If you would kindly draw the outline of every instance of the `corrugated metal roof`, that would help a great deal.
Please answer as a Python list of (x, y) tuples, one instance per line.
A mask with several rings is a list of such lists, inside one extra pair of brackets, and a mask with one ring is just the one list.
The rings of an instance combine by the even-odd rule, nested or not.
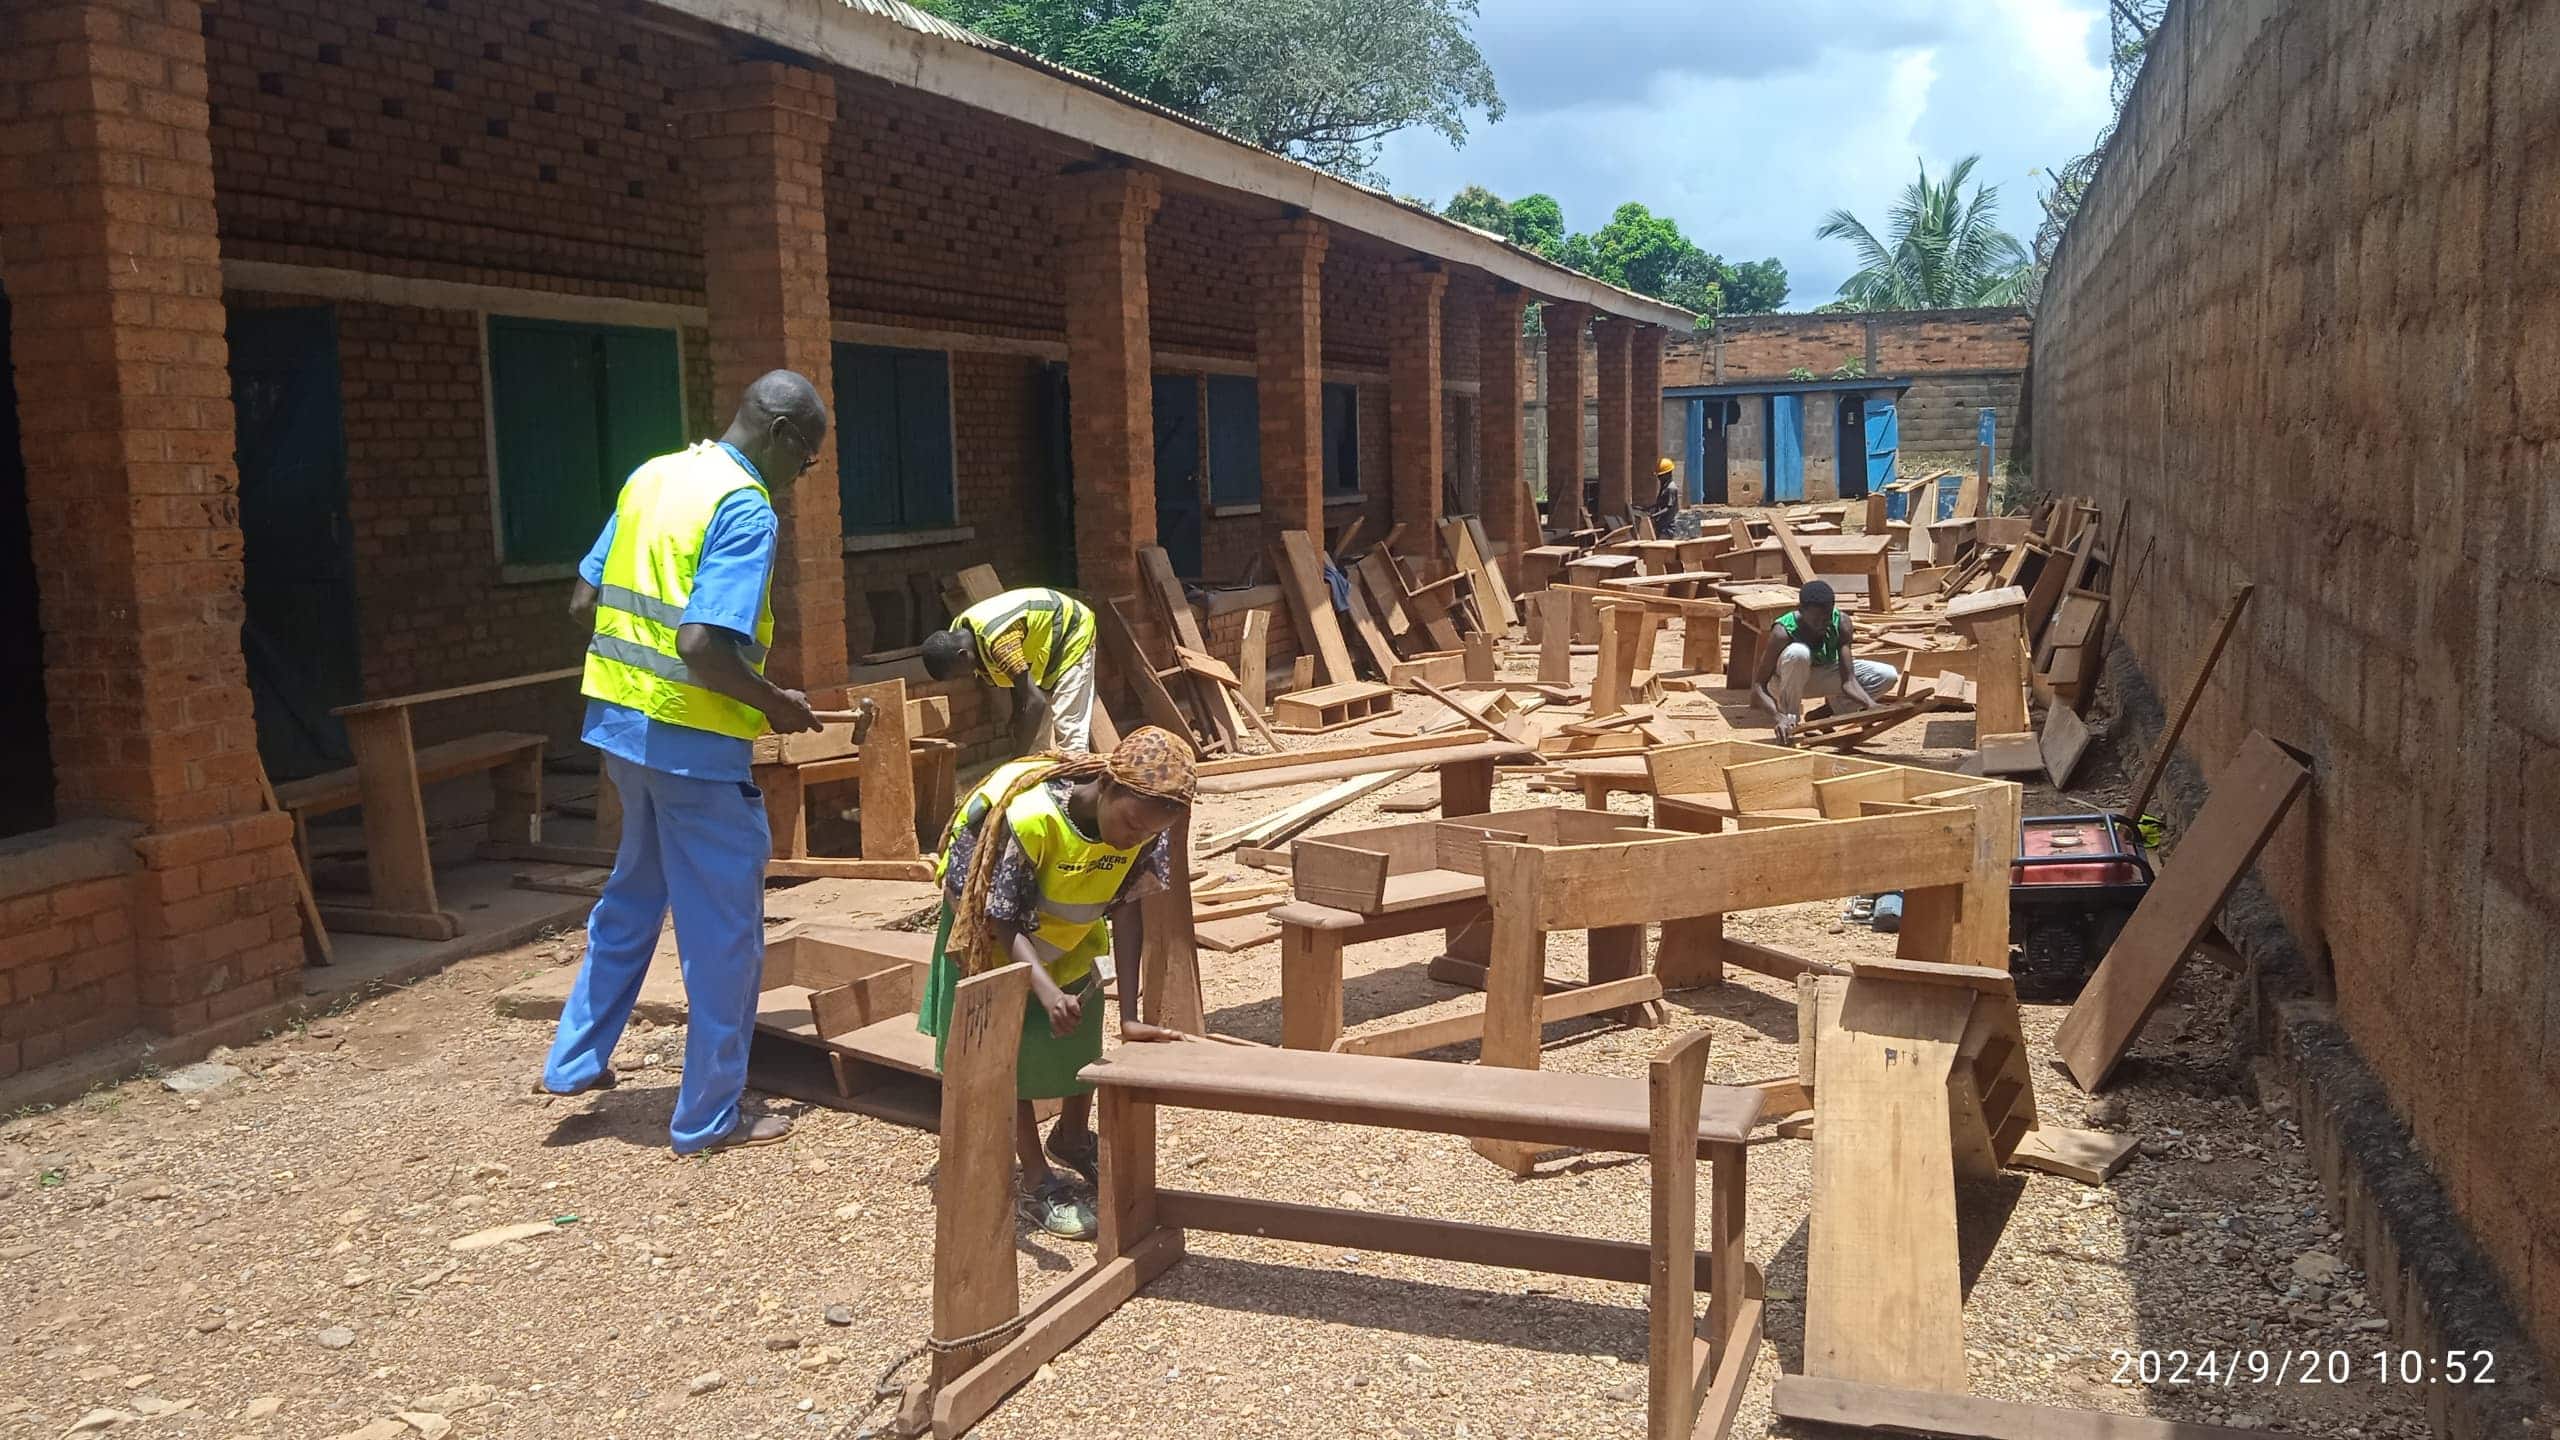
[(1405, 210), (1498, 245), (1534, 263), (1650, 304), (1676, 310), (1680, 308), (1568, 268), (1499, 234), (1474, 227), (1379, 188), (1348, 179), (1246, 139), (1098, 78), (927, 12), (903, 0), (820, 0), (896, 24), (919, 34), (972, 46), (1101, 94), (1158, 117), (1274, 157), (1331, 181), (1363, 192)]

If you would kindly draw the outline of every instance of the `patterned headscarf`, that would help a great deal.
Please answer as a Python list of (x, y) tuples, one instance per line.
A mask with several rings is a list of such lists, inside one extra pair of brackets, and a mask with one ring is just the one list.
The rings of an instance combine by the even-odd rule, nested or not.
[[(1195, 753), (1188, 741), (1160, 727), (1147, 726), (1128, 734), (1107, 756), (1044, 754), (1013, 779), (988, 807), (985, 824), (997, 823), (1018, 796), (1049, 782), (1103, 777), (1139, 794), (1189, 807), (1195, 795)], [(949, 943), (963, 973), (974, 977), (1002, 960), (994, 951), (992, 930), (984, 922), (987, 900), (1003, 849), (1002, 837), (982, 831), (972, 852), (961, 895), (952, 920)], [(957, 833), (966, 806), (952, 816), (951, 832)]]

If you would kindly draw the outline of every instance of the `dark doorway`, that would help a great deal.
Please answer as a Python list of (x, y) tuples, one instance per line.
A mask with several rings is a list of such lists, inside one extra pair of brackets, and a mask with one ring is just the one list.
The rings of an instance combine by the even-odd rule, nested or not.
[(1693, 401), (1690, 413), (1691, 502), (1705, 504), (1724, 504), (1728, 502), (1728, 437), (1730, 425), (1738, 412), (1732, 401), (1719, 398), (1704, 398)]
[(1157, 544), (1164, 549), (1177, 576), (1199, 579), (1203, 563), (1203, 518), (1200, 481), (1202, 438), (1200, 383), (1198, 376), (1158, 376), (1153, 383), (1154, 435), (1154, 467)]
[(1838, 422), (1835, 428), (1835, 459), (1839, 498), (1845, 500), (1863, 499), (1868, 495), (1865, 403), (1862, 397), (1842, 395), (1838, 404)]
[(334, 308), (323, 306), (232, 311), (228, 329), (237, 443), (246, 617), (241, 636), (255, 709), (261, 757), (275, 780), (298, 778), (350, 762), (343, 727), (329, 711), (361, 698), (361, 666)]
[(0, 838), (46, 828), (55, 823), (53, 771), (45, 699), (42, 645), (26, 477), (22, 461), (13, 368), (10, 363), (10, 310), (5, 296), (0, 296), (0, 754), (14, 780), (0, 790)]

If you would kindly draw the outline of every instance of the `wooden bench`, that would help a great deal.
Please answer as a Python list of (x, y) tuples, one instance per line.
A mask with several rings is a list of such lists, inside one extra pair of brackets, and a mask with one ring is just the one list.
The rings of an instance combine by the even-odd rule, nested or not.
[(440, 908), (429, 850), (422, 786), (482, 771), (492, 772), (495, 792), (487, 829), (490, 842), (507, 848), (539, 845), (544, 736), (494, 731), (419, 749), (414, 743), (409, 712), (417, 707), (575, 679), (583, 667), (566, 668), (339, 707), (331, 712), (345, 724), (355, 766), (276, 786), (278, 804), (295, 817), (297, 844), (306, 868), (310, 865), (308, 817), (357, 806), (362, 808), (370, 900), (363, 905), (323, 905), (320, 912), (328, 928), (435, 941), (453, 938), (461, 930), (458, 918)]
[[(936, 1349), (931, 1380), (906, 1392), (906, 1432), (956, 1438), (1183, 1255), (1185, 1230), (1263, 1237), (1649, 1286), (1647, 1433), (1651, 1440), (1727, 1434), (1760, 1341), (1763, 1280), (1745, 1254), (1746, 1141), (1763, 1101), (1758, 1090), (1704, 1085), (1710, 1036), (1698, 1031), (1664, 1047), (1642, 1078), (1512, 1072), (1405, 1059), (1185, 1043), (1123, 1046), (1082, 1073), (1097, 1089), (1102, 1156), (1097, 1257), (1052, 1289), (1008, 1332), (1019, 1311), (1009, 1153), (1016, 1031), (1029, 980), (1019, 965), (962, 983), (946, 1057), (932, 1328), (941, 1342), (998, 1331), (980, 1346)], [(1648, 1156), (1654, 1190), (1647, 1242), (1616, 1241), (1158, 1187), (1156, 1112), (1181, 1107)], [(1699, 1248), (1697, 1163), (1712, 1162), (1705, 1248)], [(1703, 1336), (1695, 1298), (1708, 1295)]]

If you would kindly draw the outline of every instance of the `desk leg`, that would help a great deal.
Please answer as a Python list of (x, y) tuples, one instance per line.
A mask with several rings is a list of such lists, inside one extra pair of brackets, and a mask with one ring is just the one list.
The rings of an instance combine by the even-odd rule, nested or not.
[[(1652, 1279), (1649, 1300), (1647, 1440), (1689, 1440), (1697, 1411), (1695, 1275), (1697, 1204), (1698, 1121), (1710, 1045), (1706, 1032), (1697, 1032), (1668, 1046), (1648, 1064), (1648, 1094)], [(1721, 1284), (1722, 1276), (1713, 1274), (1710, 1287)]]
[(1868, 574), (1869, 602), (1867, 608), (1870, 613), (1888, 613), (1895, 607), (1890, 581), (1890, 551), (1877, 554), (1872, 561)]
[[(1643, 974), (1645, 929), (1641, 924), (1593, 929), (1588, 932), (1587, 976), (1591, 985), (1631, 978)], [(1628, 1006), (1607, 1013), (1613, 1021), (1635, 1028), (1655, 1028), (1661, 1022), (1648, 1003)]]
[(1479, 815), (1491, 812), (1495, 764), (1492, 758), (1443, 764), (1439, 769), (1441, 796), (1441, 813), (1443, 817)]
[(1734, 1335), (1747, 1298), (1746, 1229), (1746, 1146), (1721, 1143), (1707, 1147), (1711, 1164), (1709, 1238), (1710, 1291), (1707, 1314), (1710, 1343), (1720, 1363)]
[(752, 766), (753, 781), (764, 795), (771, 835), (772, 856), (778, 859), (806, 858), (809, 854), (805, 804), (805, 788), (796, 765), (772, 764)]
[(1610, 783), (1607, 778), (1586, 776), (1579, 779), (1584, 809), (1605, 811), (1609, 808)]
[(1282, 1047), (1327, 1052), (1338, 1042), (1342, 1029), (1343, 944), (1338, 933), (1301, 926), (1284, 925), (1282, 935)]
[(1655, 975), (1667, 992), (1720, 984), (1723, 979), (1723, 918), (1720, 914), (1664, 921), (1655, 959)]
[(528, 845), (539, 844), (543, 808), (541, 783), (543, 751), (538, 748), (492, 771), (493, 806), (486, 837), (495, 842)]
[(920, 844), (928, 855), (940, 849), (942, 837), (956, 807), (956, 747), (936, 746), (916, 756), (916, 817)]
[(1169, 835), (1171, 885), (1140, 900), (1146, 928), (1140, 983), (1140, 1014), (1144, 1022), (1198, 1036), (1206, 1033), (1204, 1001), (1199, 971), (1192, 888), (1188, 821)]
[(416, 919), (420, 925), (442, 930), (441, 939), (458, 933), (458, 924), (440, 913), (427, 836), (421, 792), (407, 709), (395, 709), (345, 716), (346, 729), (358, 770), (372, 908)]
[(1137, 1242), (1157, 1229), (1157, 1137), (1155, 1102), (1137, 1098), (1124, 1088), (1104, 1086), (1098, 1095), (1100, 1160), (1098, 1260), (1104, 1264), (1126, 1255)]
[(1715, 669), (1720, 639), (1720, 622), (1715, 616), (1691, 613), (1683, 617), (1683, 635), (1681, 665), (1683, 671), (1692, 674), (1702, 674)]

